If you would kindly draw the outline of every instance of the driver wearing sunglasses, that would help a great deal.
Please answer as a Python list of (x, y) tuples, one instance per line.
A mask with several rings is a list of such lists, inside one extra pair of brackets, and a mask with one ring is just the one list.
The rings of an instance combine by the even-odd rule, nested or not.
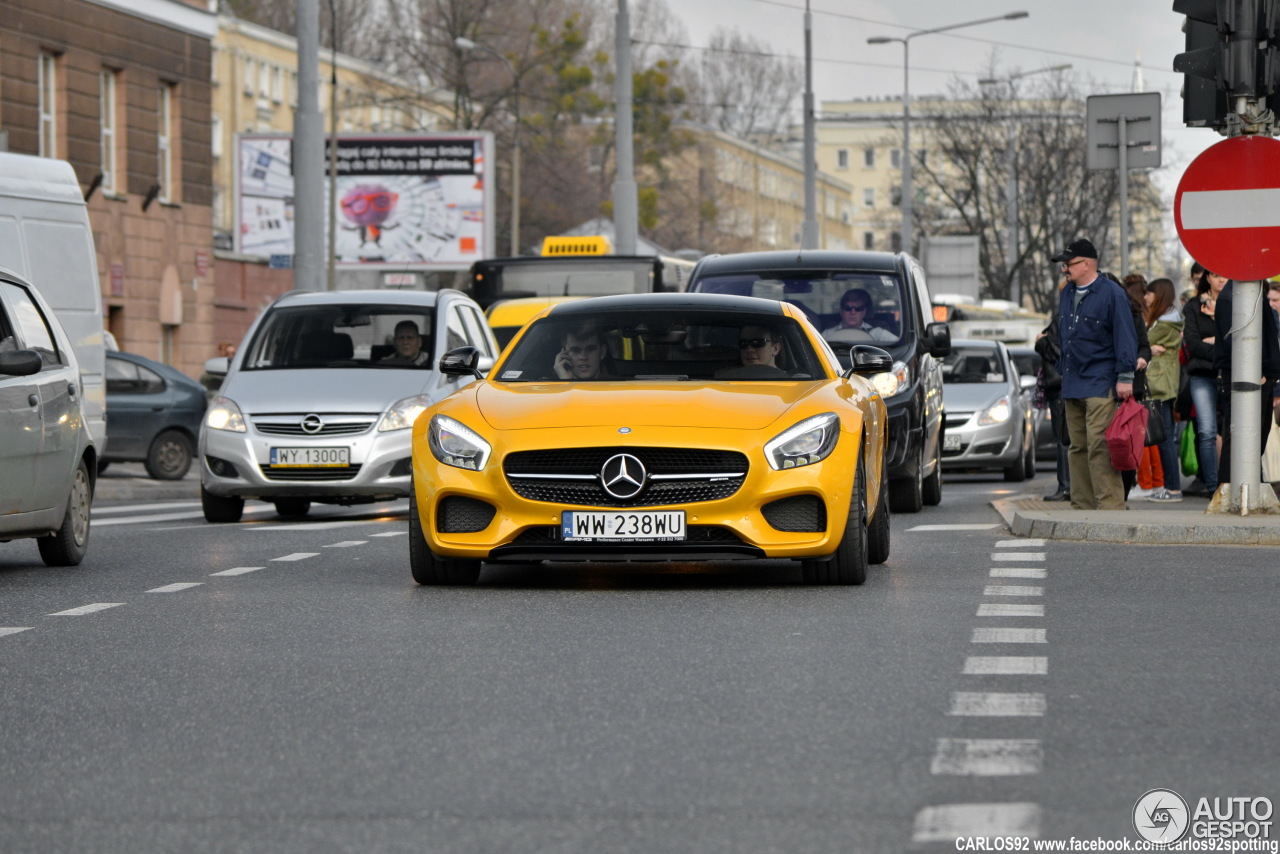
[(839, 303), (840, 323), (823, 331), (824, 338), (842, 330), (854, 329), (866, 332), (874, 341), (892, 341), (896, 338), (890, 331), (870, 324), (868, 318), (872, 312), (872, 298), (866, 291), (857, 288), (847, 290), (842, 296)]

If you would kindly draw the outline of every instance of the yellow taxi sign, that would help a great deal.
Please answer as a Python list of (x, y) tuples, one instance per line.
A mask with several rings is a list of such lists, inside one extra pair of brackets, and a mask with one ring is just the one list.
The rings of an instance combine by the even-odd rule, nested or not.
[(541, 256), (592, 255), (609, 255), (613, 253), (612, 241), (605, 235), (594, 235), (592, 236), (548, 236), (543, 239)]

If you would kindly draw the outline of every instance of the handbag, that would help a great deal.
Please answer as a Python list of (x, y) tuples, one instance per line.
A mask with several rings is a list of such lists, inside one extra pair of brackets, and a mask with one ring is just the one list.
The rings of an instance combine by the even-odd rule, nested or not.
[(1196, 434), (1194, 420), (1185, 421), (1185, 427), (1180, 438), (1179, 457), (1182, 474), (1188, 477), (1194, 477), (1199, 470), (1196, 446)]
[(1145, 446), (1153, 446), (1161, 444), (1165, 441), (1166, 435), (1161, 402), (1150, 397), (1141, 402), (1148, 412), (1148, 418), (1144, 442)]
[(1106, 427), (1105, 435), (1112, 465), (1118, 471), (1129, 471), (1137, 469), (1143, 450), (1148, 418), (1148, 410), (1132, 397), (1128, 397), (1117, 407), (1110, 424)]

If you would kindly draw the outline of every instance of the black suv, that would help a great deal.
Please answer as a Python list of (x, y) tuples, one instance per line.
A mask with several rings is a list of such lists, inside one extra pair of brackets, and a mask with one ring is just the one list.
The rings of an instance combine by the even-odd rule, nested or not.
[(886, 402), (890, 422), (889, 467), (891, 511), (918, 512), (924, 504), (936, 505), (941, 499), (941, 451), (944, 426), (941, 369), (937, 360), (951, 352), (948, 324), (933, 322), (931, 299), (920, 263), (905, 253), (796, 250), (710, 256), (701, 260), (693, 271), (688, 290), (770, 298), (788, 302), (801, 308), (848, 368), (850, 344), (865, 343), (883, 348), (895, 358), (892, 371), (875, 376), (875, 382)]

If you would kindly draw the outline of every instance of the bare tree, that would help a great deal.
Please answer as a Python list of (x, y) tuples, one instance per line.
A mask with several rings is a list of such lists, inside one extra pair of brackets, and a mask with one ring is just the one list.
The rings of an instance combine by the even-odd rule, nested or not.
[[(385, 40), (381, 37), (383, 14), (379, 5), (365, 0), (322, 0), (319, 4), (321, 48), (332, 48), (336, 45), (339, 52), (371, 61), (385, 60)], [(219, 0), (220, 11), (250, 22), (290, 35), (296, 34), (296, 0)]]
[(795, 59), (778, 57), (767, 45), (735, 30), (718, 29), (712, 34), (701, 63), (697, 99), (701, 108), (699, 114), (703, 123), (727, 133), (765, 145), (776, 144), (785, 138), (794, 119), (797, 94), (803, 90), (802, 65)]

